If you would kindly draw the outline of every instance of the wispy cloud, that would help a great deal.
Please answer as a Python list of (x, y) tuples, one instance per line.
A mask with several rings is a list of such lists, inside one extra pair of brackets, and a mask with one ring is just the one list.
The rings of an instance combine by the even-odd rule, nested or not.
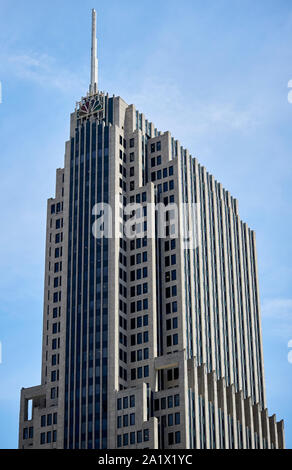
[(1, 54), (1, 60), (2, 64), (5, 64), (5, 73), (9, 75), (15, 76), (23, 80), (27, 80), (32, 81), (43, 87), (56, 88), (63, 92), (71, 92), (77, 89), (82, 89), (87, 86), (81, 76), (76, 74), (60, 65), (56, 59), (48, 55), (34, 52), (27, 52), (20, 54)]
[(281, 319), (287, 318), (290, 319), (292, 325), (292, 299), (286, 298), (274, 298), (276, 299), (272, 299), (266, 300), (264, 301), (262, 307), (262, 314), (265, 316), (270, 318)]
[(264, 301), (262, 305), (262, 316), (264, 322), (269, 322), (270, 327), (272, 323), (273, 329), (273, 335), (277, 334), (279, 336), (283, 339), (288, 340), (292, 339), (292, 299), (288, 298), (276, 298), (270, 299)]
[[(248, 132), (253, 130), (258, 126), (260, 119), (258, 108), (251, 103), (248, 103), (243, 107), (236, 103), (229, 101), (199, 100), (192, 96), (191, 100), (187, 100), (185, 95), (173, 80), (162, 81), (152, 76), (148, 76), (142, 81), (139, 91), (131, 95), (131, 102), (133, 102), (139, 107), (141, 112), (145, 112), (148, 118), (152, 116), (157, 121), (153, 123), (160, 128), (162, 123), (167, 128), (177, 129), (183, 136), (208, 135), (211, 129), (226, 132), (231, 131)], [(125, 94), (128, 95), (128, 89), (125, 85)], [(183, 120), (179, 121), (182, 116)]]

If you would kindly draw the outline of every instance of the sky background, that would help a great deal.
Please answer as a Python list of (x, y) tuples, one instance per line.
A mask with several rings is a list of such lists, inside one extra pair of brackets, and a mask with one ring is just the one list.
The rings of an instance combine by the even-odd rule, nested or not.
[(292, 105), (288, 101), (288, 83), (292, 78), (292, 1), (288, 0), (152, 0), (137, 2), (133, 0), (33, 1), (0, 0), (0, 80), (2, 84), (2, 103), (0, 107), (0, 192), (2, 220), (0, 234), (0, 336), (3, 354), (0, 370), (0, 448), (17, 448), (20, 388), (40, 384), (46, 205), (46, 199), (54, 195), (56, 168), (63, 167), (65, 142), (69, 135), (69, 117), (76, 103), (87, 91), (90, 73), (91, 8), (96, 8), (98, 13), (100, 76), (100, 88), (133, 104), (162, 131), (168, 130), (238, 199), (241, 218), (256, 231), (262, 308), (262, 321), (268, 405), (270, 414), (277, 413), (278, 419), (285, 419), (287, 448), (292, 448), (292, 365), (288, 361), (288, 343), (292, 338), (292, 267), (291, 263), (292, 193)]

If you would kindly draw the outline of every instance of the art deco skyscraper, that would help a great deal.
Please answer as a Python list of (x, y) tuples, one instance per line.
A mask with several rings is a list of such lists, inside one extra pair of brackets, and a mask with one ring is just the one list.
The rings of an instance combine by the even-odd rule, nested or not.
[[(141, 113), (121, 99), (98, 91), (96, 15), (93, 9), (91, 76), (89, 92), (77, 105), (71, 116), (70, 138), (66, 144), (64, 169), (57, 169), (56, 196), (48, 201), (41, 385), (21, 391), (19, 448), (122, 448), (178, 449), (251, 448), (284, 448), (283, 422), (276, 422), (275, 416), (269, 417), (266, 404), (255, 235), (239, 217), (237, 201), (168, 132), (160, 133)], [(132, 227), (136, 237), (125, 236), (124, 227), (134, 215), (141, 220)], [(159, 219), (157, 206), (164, 206), (165, 237), (159, 233)], [(186, 244), (186, 232), (190, 243)], [(107, 210), (110, 216), (104, 219)]]

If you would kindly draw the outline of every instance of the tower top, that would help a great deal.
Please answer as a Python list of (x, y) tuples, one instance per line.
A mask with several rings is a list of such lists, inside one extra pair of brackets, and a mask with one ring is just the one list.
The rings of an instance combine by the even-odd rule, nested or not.
[(89, 90), (90, 94), (92, 94), (97, 93), (98, 89), (98, 67), (97, 46), (97, 37), (96, 33), (97, 29), (96, 24), (96, 10), (92, 8), (92, 33), (91, 54), (91, 80)]

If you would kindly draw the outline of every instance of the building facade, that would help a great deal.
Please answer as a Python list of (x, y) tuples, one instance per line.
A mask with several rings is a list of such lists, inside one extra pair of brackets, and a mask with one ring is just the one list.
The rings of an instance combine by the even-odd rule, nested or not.
[(285, 448), (284, 425), (268, 414), (266, 402), (255, 235), (239, 217), (237, 202), (169, 132), (161, 133), (141, 113), (121, 99), (98, 91), (96, 40), (96, 16), (93, 10), (91, 84), (87, 95), (79, 102), (71, 115), (70, 138), (66, 144), (64, 168), (57, 170), (55, 199), (48, 199), (46, 246), (41, 386), (21, 390), (19, 448), (112, 449), (228, 449)]

